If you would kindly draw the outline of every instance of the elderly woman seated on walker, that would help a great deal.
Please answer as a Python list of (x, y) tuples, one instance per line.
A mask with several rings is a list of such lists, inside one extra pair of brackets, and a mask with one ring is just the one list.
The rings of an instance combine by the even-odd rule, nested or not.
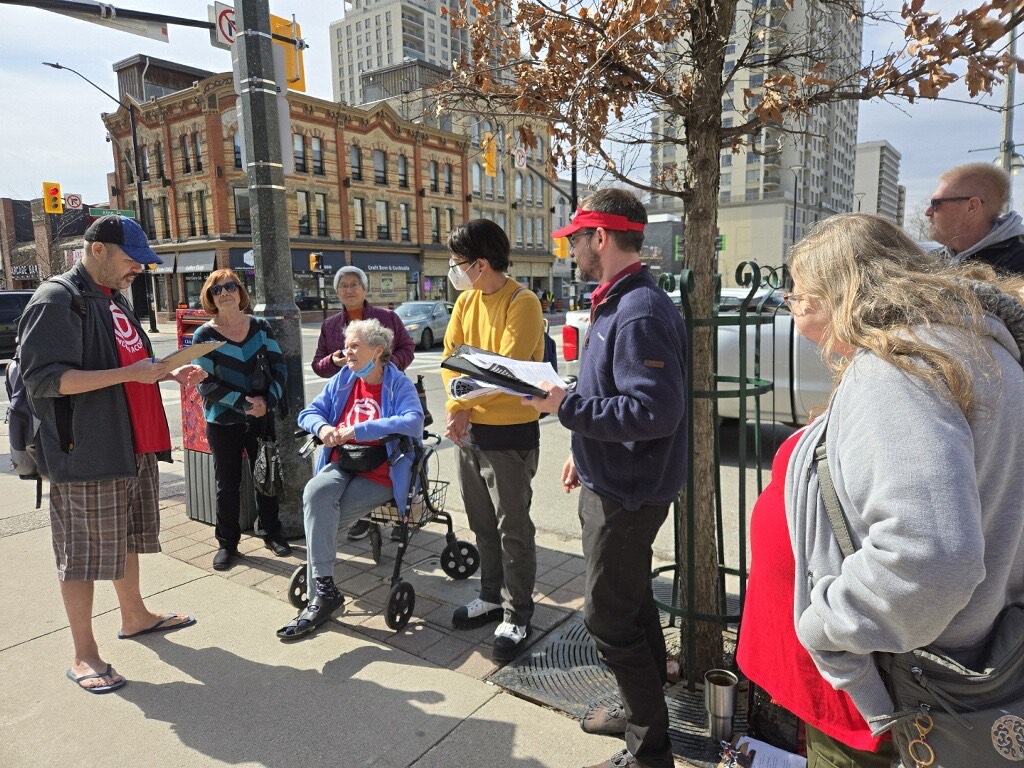
[(400, 512), (405, 513), (412, 474), (413, 454), (403, 455), (397, 438), (383, 441), (385, 437), (399, 435), (420, 438), (423, 428), (423, 412), (413, 383), (390, 360), (394, 334), (375, 319), (352, 322), (345, 329), (345, 366), (329, 380), (321, 393), (298, 416), (299, 427), (316, 436), (324, 443), (317, 457), (316, 474), (305, 486), (303, 497), (304, 526), (308, 555), (309, 603), (290, 623), (276, 632), (282, 640), (293, 640), (310, 634), (344, 605), (344, 598), (335, 583), (333, 574), (336, 555), (336, 538), (339, 525), (347, 525), (393, 499)]

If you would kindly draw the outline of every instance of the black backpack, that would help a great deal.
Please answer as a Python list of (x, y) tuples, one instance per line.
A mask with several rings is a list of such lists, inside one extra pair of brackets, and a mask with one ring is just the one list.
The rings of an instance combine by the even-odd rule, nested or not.
[[(6, 418), (9, 429), (10, 457), (13, 468), (19, 478), (26, 480), (35, 480), (37, 484), (36, 509), (40, 509), (42, 496), (42, 477), (38, 470), (36, 455), (36, 438), (40, 423), (32, 408), (31, 401), (22, 378), (19, 346), (14, 359), (7, 367), (5, 374), (5, 385), (9, 401)], [(61, 276), (49, 279), (62, 285), (72, 294), (72, 306), (77, 314), (84, 319), (85, 313), (85, 300), (77, 286), (69, 279)]]

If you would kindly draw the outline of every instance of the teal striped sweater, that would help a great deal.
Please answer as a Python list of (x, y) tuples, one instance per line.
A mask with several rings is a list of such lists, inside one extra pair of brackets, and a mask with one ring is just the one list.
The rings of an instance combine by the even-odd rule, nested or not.
[[(266, 398), (268, 410), (272, 410), (284, 396), (287, 377), (285, 362), (280, 348), (273, 336), (269, 324), (263, 319), (251, 318), (249, 333), (241, 343), (230, 341), (207, 323), (196, 330), (193, 336), (193, 344), (211, 341), (226, 341), (222, 347), (195, 361), (210, 375), (198, 387), (203, 403), (205, 420), (219, 424), (240, 424), (245, 422), (247, 415), (243, 406), (248, 404), (246, 397), (261, 394)], [(271, 372), (269, 387), (265, 392), (255, 392), (253, 377), (257, 369), (258, 356), (263, 353)]]

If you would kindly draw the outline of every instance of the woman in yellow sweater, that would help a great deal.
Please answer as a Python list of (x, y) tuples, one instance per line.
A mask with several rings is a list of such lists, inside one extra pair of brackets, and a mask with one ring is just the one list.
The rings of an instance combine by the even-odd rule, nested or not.
[[(464, 400), (449, 399), (446, 406), (446, 434), (459, 448), (459, 472), (464, 505), (482, 559), (480, 597), (454, 611), (453, 627), (466, 630), (498, 620), (492, 658), (507, 662), (520, 653), (528, 636), (534, 607), (532, 596), (536, 574), (535, 528), (530, 517), (533, 478), (539, 463), (539, 415), (535, 408), (521, 405), (520, 397), (501, 393)], [(449, 237), (450, 265), (449, 280), (460, 293), (443, 342), (446, 356), (463, 343), (516, 359), (539, 361), (543, 359), (543, 320), (538, 297), (505, 274), (509, 264), (510, 243), (505, 232), (493, 221), (478, 218), (452, 231)], [(457, 373), (442, 369), (446, 388)]]

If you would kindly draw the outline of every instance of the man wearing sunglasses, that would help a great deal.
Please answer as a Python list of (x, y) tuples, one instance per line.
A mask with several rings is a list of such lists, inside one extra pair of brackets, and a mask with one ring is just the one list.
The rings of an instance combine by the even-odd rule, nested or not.
[(925, 212), (930, 222), (929, 236), (943, 246), (948, 257), (956, 263), (972, 260), (986, 263), (1000, 271), (1024, 275), (1024, 220), (1015, 211), (1003, 212), (1010, 195), (1010, 176), (999, 167), (985, 163), (973, 163), (952, 168), (940, 175), (940, 183)]

